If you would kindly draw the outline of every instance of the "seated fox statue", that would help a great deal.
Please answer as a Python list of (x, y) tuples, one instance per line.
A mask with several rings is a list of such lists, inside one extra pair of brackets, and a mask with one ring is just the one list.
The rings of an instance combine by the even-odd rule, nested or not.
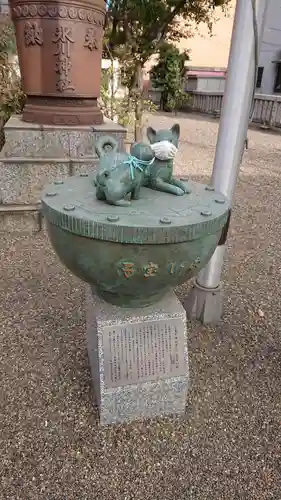
[(178, 145), (180, 133), (180, 126), (176, 123), (171, 129), (155, 131), (152, 127), (148, 127), (147, 134), (151, 147), (155, 154), (155, 160), (149, 170), (149, 175), (146, 179), (145, 185), (153, 189), (177, 195), (182, 195), (187, 193), (187, 188), (183, 182), (173, 177), (173, 160), (178, 150)]
[(121, 206), (127, 206), (131, 204), (131, 200), (137, 200), (140, 196), (141, 186), (145, 186), (152, 189), (162, 191), (176, 195), (182, 195), (187, 192), (185, 184), (173, 177), (173, 160), (177, 150), (180, 131), (179, 125), (175, 125), (169, 130), (161, 130), (157, 132), (150, 127), (147, 130), (147, 134), (150, 144), (140, 143), (136, 143), (131, 146), (130, 154), (118, 151), (118, 145), (116, 141), (113, 137), (108, 136), (100, 138), (96, 146), (96, 151), (99, 158), (99, 170), (94, 181), (96, 188), (96, 195), (97, 199), (105, 201), (110, 204)]

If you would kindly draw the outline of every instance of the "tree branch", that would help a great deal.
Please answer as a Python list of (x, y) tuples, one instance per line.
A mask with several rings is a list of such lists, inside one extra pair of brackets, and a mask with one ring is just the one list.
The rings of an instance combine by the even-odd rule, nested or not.
[(175, 17), (179, 14), (180, 14), (181, 9), (186, 5), (187, 1), (189, 2), (189, 0), (180, 0), (176, 6), (174, 8), (168, 15), (163, 25), (159, 31), (157, 38), (156, 36), (157, 43), (161, 41), (165, 35), (168, 28), (171, 23)]

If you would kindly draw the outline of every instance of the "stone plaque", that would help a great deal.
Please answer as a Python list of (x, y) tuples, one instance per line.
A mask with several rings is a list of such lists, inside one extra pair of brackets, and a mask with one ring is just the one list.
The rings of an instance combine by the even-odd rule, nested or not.
[(110, 388), (160, 379), (177, 376), (185, 375), (187, 370), (185, 358), (185, 339), (183, 321), (175, 317), (175, 319), (166, 320), (150, 321), (138, 324), (132, 324), (118, 325), (104, 328), (104, 334), (103, 338), (104, 348), (104, 370), (105, 384), (106, 388)]

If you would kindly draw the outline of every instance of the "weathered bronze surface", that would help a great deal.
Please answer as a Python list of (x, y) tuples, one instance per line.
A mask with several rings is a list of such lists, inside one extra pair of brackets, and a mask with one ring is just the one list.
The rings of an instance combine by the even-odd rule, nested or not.
[(130, 206), (112, 206), (97, 199), (92, 184), (95, 179), (84, 175), (70, 178), (47, 186), (44, 190), (42, 201), (43, 212), (46, 218), (49, 235), (54, 248), (63, 263), (75, 274), (93, 286), (99, 295), (107, 301), (122, 307), (146, 306), (156, 302), (171, 288), (183, 283), (196, 274), (209, 260), (217, 245), (228, 216), (229, 208), (226, 198), (207, 186), (189, 181), (183, 185), (188, 194), (184, 196), (171, 196), (171, 194), (142, 187), (140, 198), (133, 201)]
[(46, 3), (36, 0), (10, 0), (12, 18), (15, 26), (20, 68), (24, 90), (27, 96), (27, 102), (23, 111), (23, 120), (30, 122), (58, 125), (78, 125), (99, 124), (103, 122), (102, 114), (97, 105), (100, 89), (102, 42), (106, 3), (104, 0), (53, 0)]
[[(99, 170), (94, 183), (96, 190), (96, 195), (98, 199), (113, 205), (124, 206), (129, 206), (132, 200), (140, 199), (141, 186), (146, 186), (152, 189), (169, 193), (174, 195), (181, 196), (189, 192), (188, 187), (181, 181), (173, 177), (173, 160), (157, 158), (151, 146), (144, 143), (136, 143), (131, 146), (130, 154), (123, 152), (118, 152), (118, 147), (114, 138), (109, 137), (101, 137), (96, 146), (96, 151), (100, 159)], [(157, 132), (149, 126), (147, 133), (150, 143), (163, 143), (164, 141), (177, 147), (179, 138), (180, 128), (176, 123), (170, 130), (161, 130)]]
[[(132, 144), (130, 154), (123, 152), (118, 152), (118, 145), (114, 138), (110, 137), (101, 137), (96, 146), (96, 151), (100, 159), (99, 171), (94, 181), (96, 189), (96, 196), (98, 200), (105, 201), (109, 204), (119, 206), (129, 206), (132, 200), (140, 199), (140, 190), (145, 181), (146, 171), (152, 164), (155, 159), (153, 151), (148, 144)], [(130, 200), (127, 198), (130, 194)]]

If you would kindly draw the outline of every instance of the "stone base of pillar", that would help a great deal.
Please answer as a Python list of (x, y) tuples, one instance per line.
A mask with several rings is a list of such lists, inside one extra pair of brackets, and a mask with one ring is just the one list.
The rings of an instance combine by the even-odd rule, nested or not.
[(23, 122), (20, 115), (13, 115), (4, 126), (5, 138), (5, 144), (0, 153), (0, 232), (11, 232), (18, 231), (29, 232), (40, 230), (40, 205), (41, 193), (44, 185), (55, 180), (85, 172), (95, 171), (98, 161), (95, 149), (96, 140), (102, 135), (111, 135), (118, 141), (120, 149), (124, 150), (124, 141), (126, 134), (126, 129), (106, 118), (102, 125), (94, 126), (68, 126), (40, 125)]

